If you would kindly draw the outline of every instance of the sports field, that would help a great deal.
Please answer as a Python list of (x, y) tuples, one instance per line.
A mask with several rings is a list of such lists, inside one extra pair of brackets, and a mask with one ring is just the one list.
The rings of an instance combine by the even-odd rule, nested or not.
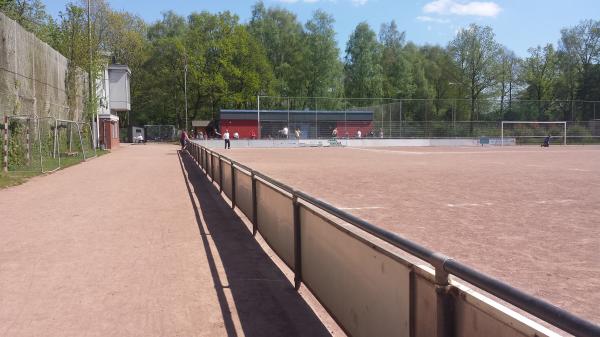
[(538, 147), (474, 148), (306, 148), (284, 149), (235, 149), (219, 152), (266, 174), (430, 248), (441, 252), (592, 321), (600, 322), (600, 191), (600, 146), (568, 146), (545, 149)]

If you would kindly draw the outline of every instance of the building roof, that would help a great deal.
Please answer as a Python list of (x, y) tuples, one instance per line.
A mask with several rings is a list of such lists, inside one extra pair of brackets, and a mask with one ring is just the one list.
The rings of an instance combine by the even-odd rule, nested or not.
[(131, 75), (131, 71), (129, 67), (127, 65), (119, 64), (110, 64), (109, 66), (108, 64), (108, 69), (111, 70), (120, 70), (125, 71), (130, 75)]
[[(317, 119), (320, 121), (373, 121), (373, 111), (357, 110), (340, 111), (330, 110), (264, 110), (260, 109), (260, 121), (291, 121), (296, 122), (313, 121)], [(222, 109), (220, 112), (220, 120), (258, 120), (258, 110), (236, 110)]]
[(195, 127), (205, 127), (209, 125), (211, 121), (207, 120), (193, 120), (191, 123), (192, 126)]

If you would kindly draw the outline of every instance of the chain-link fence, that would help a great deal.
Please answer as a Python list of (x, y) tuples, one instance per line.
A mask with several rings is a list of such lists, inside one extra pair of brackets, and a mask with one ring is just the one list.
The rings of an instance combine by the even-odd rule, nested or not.
[[(257, 101), (256, 110), (247, 110), (255, 113), (246, 117), (230, 113), (228, 116), (239, 119), (248, 118), (257, 120), (259, 127), (257, 131), (260, 138), (293, 138), (298, 135), (302, 138), (454, 138), (493, 137), (501, 137), (501, 122), (505, 120), (544, 121), (567, 121), (567, 143), (587, 143), (600, 142), (600, 102), (584, 101), (532, 101), (478, 100), (473, 102), (463, 99), (445, 99), (431, 100), (409, 99), (402, 100), (394, 99), (301, 98), (260, 96)], [(533, 137), (529, 139), (525, 136), (546, 136), (550, 130), (540, 124), (529, 124), (518, 127), (523, 143), (538, 142)], [(230, 131), (235, 132), (235, 123), (233, 123)], [(226, 118), (222, 112), (221, 119)]]
[(144, 130), (145, 136), (147, 141), (167, 142), (176, 141), (178, 137), (177, 128), (173, 125), (145, 125)]

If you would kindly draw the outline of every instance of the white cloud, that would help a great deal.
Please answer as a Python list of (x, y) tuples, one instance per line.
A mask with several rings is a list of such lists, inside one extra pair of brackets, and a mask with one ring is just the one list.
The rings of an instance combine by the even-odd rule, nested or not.
[(443, 23), (448, 23), (451, 21), (447, 19), (434, 18), (429, 16), (418, 16), (417, 15), (416, 20), (423, 22)]
[(368, 0), (352, 0), (353, 5), (357, 6), (361, 6), (367, 4)]
[(466, 2), (461, 2), (453, 0), (436, 0), (426, 4), (423, 8), (424, 12), (429, 14), (450, 15), (472, 16), (489, 17), (496, 17), (503, 9), (496, 3), (491, 1), (485, 2), (474, 1)]

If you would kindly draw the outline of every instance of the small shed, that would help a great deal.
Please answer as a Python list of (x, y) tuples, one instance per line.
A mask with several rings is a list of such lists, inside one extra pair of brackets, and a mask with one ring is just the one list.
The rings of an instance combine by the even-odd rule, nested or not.
[(203, 135), (205, 138), (208, 133), (208, 128), (211, 122), (212, 121), (204, 120), (193, 120), (192, 123), (192, 133), (190, 136), (194, 138), (200, 138), (200, 135)]

